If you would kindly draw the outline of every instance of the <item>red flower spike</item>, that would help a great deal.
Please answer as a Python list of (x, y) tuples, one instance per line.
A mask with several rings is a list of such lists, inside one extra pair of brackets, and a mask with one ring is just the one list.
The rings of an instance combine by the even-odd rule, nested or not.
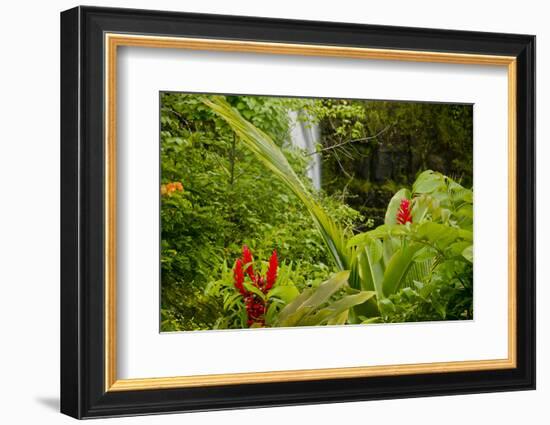
[[(245, 305), (247, 316), (247, 327), (258, 326), (265, 326), (265, 316), (267, 309), (267, 304), (265, 300), (252, 292), (247, 291), (244, 287), (245, 273), (248, 275), (253, 285), (265, 294), (273, 287), (277, 280), (278, 263), (277, 252), (274, 250), (269, 260), (268, 268), (265, 277), (254, 273), (252, 262), (253, 262), (252, 254), (248, 246), (243, 245), (242, 252), (242, 258), (236, 260), (234, 270), (234, 285), (239, 291), (243, 299)], [(242, 269), (246, 266), (246, 270)]]
[(244, 274), (242, 266), (242, 261), (241, 259), (237, 259), (235, 263), (234, 272), (234, 284), (237, 290), (244, 296), (246, 292), (243, 284), (244, 280)]
[(277, 254), (276, 250), (274, 250), (270, 258), (268, 267), (266, 275), (266, 285), (264, 289), (264, 293), (265, 292), (269, 291), (273, 286), (277, 278), (278, 261)]
[(401, 224), (412, 223), (411, 205), (411, 201), (407, 199), (403, 199), (400, 204), (396, 217), (397, 223)]
[(242, 252), (242, 260), (244, 264), (249, 264), (247, 268), (246, 267), (246, 272), (249, 276), (252, 281), (255, 282), (255, 278), (252, 264), (253, 260), (252, 254), (247, 245), (243, 245)]

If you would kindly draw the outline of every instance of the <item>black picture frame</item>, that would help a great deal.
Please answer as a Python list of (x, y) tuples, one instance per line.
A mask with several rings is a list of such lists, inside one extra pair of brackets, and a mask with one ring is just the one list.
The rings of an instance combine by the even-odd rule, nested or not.
[[(90, 7), (77, 7), (61, 13), (61, 412), (76, 418), (83, 418), (269, 406), (291, 405), (535, 389), (535, 37), (530, 35), (489, 33), (260, 18)], [(517, 58), (517, 366), (511, 369), (285, 382), (113, 392), (105, 391), (104, 254), (105, 198), (104, 127), (104, 36), (105, 32), (305, 44), (513, 56)]]

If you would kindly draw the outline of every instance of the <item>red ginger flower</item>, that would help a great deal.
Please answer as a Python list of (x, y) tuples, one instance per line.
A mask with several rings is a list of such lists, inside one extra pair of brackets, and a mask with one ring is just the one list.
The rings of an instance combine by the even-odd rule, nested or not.
[(276, 250), (274, 250), (270, 258), (269, 263), (269, 264), (266, 275), (266, 284), (264, 292), (270, 290), (273, 286), (276, 280), (277, 276), (278, 261), (277, 254)]
[(267, 310), (267, 302), (257, 295), (248, 291), (244, 286), (245, 272), (242, 268), (247, 264), (246, 272), (251, 280), (253, 285), (259, 289), (265, 294), (272, 288), (276, 281), (277, 277), (278, 262), (276, 250), (274, 250), (270, 258), (267, 272), (265, 278), (259, 274), (254, 275), (252, 263), (253, 259), (252, 254), (248, 247), (244, 244), (242, 252), (242, 257), (236, 260), (233, 273), (234, 275), (234, 286), (239, 291), (243, 298), (245, 305), (248, 319), (247, 324), (249, 327), (253, 325), (265, 326), (265, 314)]
[(248, 267), (246, 268), (246, 272), (249, 276), (252, 281), (255, 282), (255, 278), (252, 264), (253, 260), (252, 254), (247, 245), (243, 245), (242, 252), (242, 259), (244, 264), (248, 264)]
[(403, 199), (400, 204), (400, 206), (397, 212), (397, 216), (396, 217), (397, 223), (401, 224), (412, 223), (411, 205), (411, 201), (407, 199)]
[(244, 274), (242, 266), (242, 261), (241, 259), (237, 259), (235, 263), (234, 272), (234, 284), (236, 288), (242, 295), (246, 294), (243, 283), (244, 281)]

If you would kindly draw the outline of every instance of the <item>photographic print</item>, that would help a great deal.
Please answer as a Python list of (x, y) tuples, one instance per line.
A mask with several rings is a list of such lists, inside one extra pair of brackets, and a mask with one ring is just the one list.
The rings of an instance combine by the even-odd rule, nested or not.
[[(418, 28), (79, 6), (61, 13), (61, 340), (60, 411), (77, 419), (103, 417), (342, 402), (534, 389), (536, 359), (535, 274), (535, 37), (531, 35)], [(230, 347), (221, 357), (215, 347)]]
[(178, 331), (413, 322), (473, 319), (473, 105), (419, 102), (236, 95), (220, 95), (161, 92), (160, 97), (161, 201), (161, 332)]

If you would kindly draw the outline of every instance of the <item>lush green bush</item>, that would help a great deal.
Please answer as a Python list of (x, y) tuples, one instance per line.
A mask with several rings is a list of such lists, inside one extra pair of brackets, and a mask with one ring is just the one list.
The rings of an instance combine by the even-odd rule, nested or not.
[(367, 287), (372, 285), (377, 292), (380, 315), (384, 321), (409, 321), (453, 319), (467, 319), (472, 317), (473, 205), (473, 193), (444, 175), (429, 170), (420, 174), (410, 190), (405, 188), (398, 191), (388, 205), (384, 224), (371, 231), (354, 236), (348, 244), (357, 247), (359, 252), (358, 264)]
[[(323, 263), (314, 264), (300, 261), (279, 261), (274, 286), (262, 294), (255, 290), (253, 282), (248, 275), (244, 275), (246, 289), (260, 297), (266, 306), (265, 323), (268, 327), (274, 325), (277, 315), (286, 304), (292, 301), (303, 291), (311, 288), (316, 289), (331, 273), (331, 268)], [(217, 299), (222, 299), (224, 312), (216, 321), (214, 328), (227, 329), (225, 328), (240, 329), (249, 327), (245, 298), (239, 290), (235, 282), (235, 264), (238, 258), (229, 264), (224, 260), (218, 279), (210, 282), (206, 288), (206, 294)], [(255, 261), (253, 256), (251, 267), (262, 276), (266, 276), (269, 265), (269, 261)], [(256, 258), (268, 258), (259, 256)]]
[(473, 283), (472, 279), (473, 273), (472, 264), (468, 265), (461, 261), (449, 262), (439, 268), (437, 273), (426, 282), (414, 281), (412, 285), (401, 290), (389, 298), (391, 303), (386, 304), (382, 320), (386, 322), (412, 322), (446, 320), (461, 320), (473, 318)]

